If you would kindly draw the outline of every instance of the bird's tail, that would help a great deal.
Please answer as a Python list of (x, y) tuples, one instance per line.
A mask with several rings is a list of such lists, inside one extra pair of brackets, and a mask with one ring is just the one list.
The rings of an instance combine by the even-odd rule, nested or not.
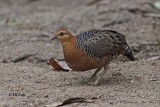
[(132, 51), (128, 45), (126, 43), (125, 48), (123, 55), (125, 56), (132, 61), (135, 61), (135, 59), (133, 55)]

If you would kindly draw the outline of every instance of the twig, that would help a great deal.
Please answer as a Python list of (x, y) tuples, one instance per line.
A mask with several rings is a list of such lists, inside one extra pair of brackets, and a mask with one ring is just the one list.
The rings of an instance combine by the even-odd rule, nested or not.
[(89, 6), (90, 6), (94, 5), (99, 2), (103, 0), (94, 0), (90, 2), (86, 5)]
[[(23, 54), (23, 55), (15, 57), (15, 58), (11, 60), (11, 62), (15, 62), (15, 63), (26, 59), (31, 56), (33, 56), (33, 54)], [(34, 53), (34, 55), (35, 55), (35, 54)]]
[(160, 18), (160, 14), (154, 13), (146, 13), (142, 15), (144, 16), (151, 17)]
[(122, 20), (114, 20), (109, 23), (104, 24), (102, 27), (104, 27), (113, 26), (113, 25), (125, 23), (130, 21), (130, 19), (124, 19)]
[(160, 58), (160, 56), (156, 56), (152, 57), (147, 59), (148, 60), (159, 60)]

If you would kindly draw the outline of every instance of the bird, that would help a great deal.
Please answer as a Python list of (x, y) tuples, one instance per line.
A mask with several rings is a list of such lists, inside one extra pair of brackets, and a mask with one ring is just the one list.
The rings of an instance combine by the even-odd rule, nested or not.
[[(52, 39), (52, 40), (57, 39), (60, 41), (63, 50), (64, 56), (64, 58), (67, 64), (73, 71), (82, 72), (94, 69), (96, 69), (95, 71), (88, 81), (87, 84), (97, 86), (95, 85), (99, 85), (99, 82), (101, 78), (102, 78), (109, 68), (109, 63), (114, 59), (121, 54), (127, 57), (129, 60), (134, 61), (135, 61), (135, 57), (134, 57), (131, 49), (127, 43), (124, 35), (113, 30), (106, 30), (94, 29), (80, 33), (76, 35), (71, 33), (70, 31), (65, 28), (60, 28), (62, 29), (57, 30), (54, 35)], [(103, 72), (98, 75), (98, 72), (102, 70), (100, 69), (103, 69)]]

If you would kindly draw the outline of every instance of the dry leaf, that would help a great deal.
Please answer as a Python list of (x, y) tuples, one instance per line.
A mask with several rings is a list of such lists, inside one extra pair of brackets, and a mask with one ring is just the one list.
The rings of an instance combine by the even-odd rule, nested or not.
[(73, 97), (75, 98), (70, 98), (66, 100), (61, 104), (56, 106), (57, 107), (65, 106), (66, 105), (74, 103), (93, 103), (95, 101), (84, 98), (78, 97)]
[(58, 59), (60, 60), (51, 58), (48, 63), (50, 65), (56, 70), (59, 71), (68, 71), (72, 70), (71, 67), (70, 69), (64, 59)]

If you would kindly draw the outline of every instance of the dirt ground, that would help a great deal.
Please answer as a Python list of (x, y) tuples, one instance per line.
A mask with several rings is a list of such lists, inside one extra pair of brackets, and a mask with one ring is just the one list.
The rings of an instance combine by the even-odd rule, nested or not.
[[(153, 4), (157, 0), (106, 0), (90, 5), (86, 5), (93, 0), (0, 0), (0, 107), (54, 107), (69, 98), (80, 97), (92, 100), (90, 103), (76, 103), (64, 106), (65, 107), (160, 107), (160, 15), (159, 17), (160, 9), (155, 8)], [(58, 41), (49, 41), (52, 37), (51, 33), (55, 32), (59, 27), (65, 27), (70, 30), (73, 34), (77, 34), (81, 32), (96, 28), (101, 29), (110, 29), (118, 31), (125, 35), (128, 42), (132, 49), (137, 60), (133, 62), (128, 60), (122, 56), (120, 56), (111, 62), (109, 71), (113, 73), (111, 74), (105, 75), (99, 86), (89, 86), (85, 84), (88, 79), (94, 70), (83, 72), (58, 72), (52, 69), (46, 62), (50, 57), (59, 58), (63, 58), (63, 54), (62, 49)]]

